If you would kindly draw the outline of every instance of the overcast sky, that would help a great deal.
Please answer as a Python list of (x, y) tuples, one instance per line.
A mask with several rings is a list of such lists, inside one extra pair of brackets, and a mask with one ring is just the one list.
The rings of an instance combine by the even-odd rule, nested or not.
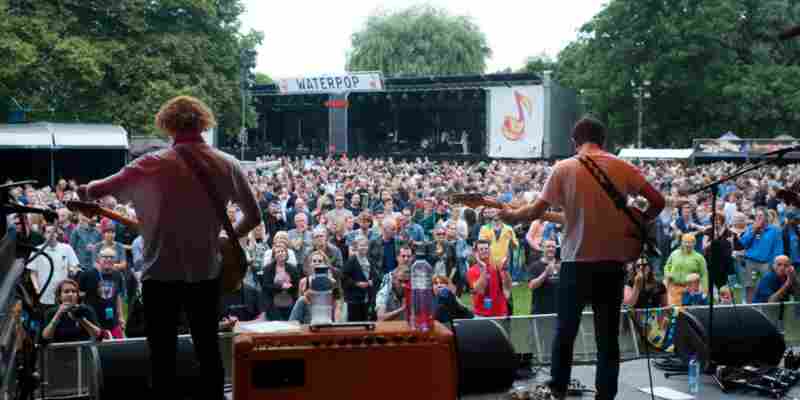
[(527, 56), (545, 53), (554, 57), (563, 47), (576, 38), (577, 30), (603, 8), (608, 0), (433, 0), (425, 2), (405, 0), (351, 0), (334, 2), (302, 0), (243, 0), (247, 10), (242, 17), (243, 30), (256, 29), (265, 33), (264, 43), (258, 50), (257, 71), (267, 73), (271, 78), (291, 77), (319, 73), (343, 72), (352, 34), (362, 28), (368, 16), (378, 9), (394, 10), (418, 3), (424, 3), (444, 8), (453, 14), (471, 16), (473, 20), (486, 35), (493, 53), (486, 72), (493, 72), (510, 67), (514, 69), (522, 67)]

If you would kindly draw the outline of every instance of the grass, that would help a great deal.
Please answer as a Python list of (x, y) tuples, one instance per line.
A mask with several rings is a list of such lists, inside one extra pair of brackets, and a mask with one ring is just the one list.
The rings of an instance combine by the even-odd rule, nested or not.
[[(532, 291), (527, 286), (527, 282), (520, 282), (519, 285), (512, 287), (512, 296), (514, 305), (513, 315), (527, 315), (531, 314), (531, 301)], [(466, 293), (460, 297), (461, 302), (470, 309), (472, 309), (472, 299), (470, 294)]]

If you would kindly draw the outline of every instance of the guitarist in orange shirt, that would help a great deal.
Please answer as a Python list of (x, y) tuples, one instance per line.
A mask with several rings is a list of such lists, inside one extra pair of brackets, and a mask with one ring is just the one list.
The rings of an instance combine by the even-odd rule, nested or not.
[[(561, 207), (564, 211), (564, 237), (561, 256), (562, 260), (559, 283), (556, 293), (558, 317), (556, 334), (554, 338), (550, 387), (552, 399), (565, 399), (570, 376), (573, 352), (582, 312), (586, 304), (591, 303), (595, 316), (595, 326), (598, 357), (596, 386), (597, 392), (596, 399), (605, 400), (612, 399), (617, 395), (620, 357), (619, 342), (620, 310), (622, 302), (625, 273), (623, 266), (641, 253), (641, 239), (630, 232), (629, 219), (636, 219), (638, 225), (643, 221), (651, 221), (661, 212), (665, 203), (663, 196), (651, 186), (636, 167), (603, 150), (606, 134), (605, 126), (594, 118), (584, 117), (573, 128), (572, 137), (578, 156), (557, 163), (546, 183), (540, 197), (532, 204), (516, 210), (508, 208), (502, 210), (498, 217), (510, 224), (542, 218), (549, 207)], [(626, 196), (640, 195), (649, 201), (649, 207), (644, 213), (626, 208)]]

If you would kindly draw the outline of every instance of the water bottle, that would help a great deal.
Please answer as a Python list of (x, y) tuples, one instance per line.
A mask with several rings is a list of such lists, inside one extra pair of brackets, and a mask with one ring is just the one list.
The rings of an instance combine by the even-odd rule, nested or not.
[(699, 362), (695, 354), (690, 354), (689, 358), (688, 371), (688, 376), (689, 392), (696, 395), (699, 391), (699, 383), (700, 367)]
[(412, 328), (421, 331), (426, 332), (433, 328), (433, 314), (434, 294), (432, 288), (432, 282), (433, 268), (427, 261), (419, 260), (412, 264), (410, 271), (411, 291), (411, 308), (408, 320)]
[(318, 267), (314, 269), (314, 274), (311, 278), (310, 286), (311, 296), (311, 324), (321, 324), (332, 323), (333, 305), (333, 286), (329, 276), (328, 267)]

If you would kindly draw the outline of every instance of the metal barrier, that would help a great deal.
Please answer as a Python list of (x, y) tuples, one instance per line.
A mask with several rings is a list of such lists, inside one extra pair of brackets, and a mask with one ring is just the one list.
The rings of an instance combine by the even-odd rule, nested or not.
[[(98, 348), (104, 346), (122, 346), (146, 340), (142, 338), (134, 338), (101, 342), (77, 342), (52, 344), (44, 347), (41, 361), (43, 380), (40, 399), (59, 399), (81, 397), (98, 398), (102, 387), (103, 377)], [(556, 318), (554, 314), (530, 316), (518, 316), (495, 319), (508, 333), (516, 352), (520, 354), (531, 354), (538, 365), (550, 363), (552, 341), (556, 328)], [(787, 347), (800, 345), (800, 302), (786, 302), (783, 306), (781, 319), (781, 304), (733, 305), (719, 305), (714, 308), (751, 307), (759, 309), (784, 333)], [(672, 307), (654, 310), (623, 310), (620, 332), (620, 347), (622, 360), (631, 360), (644, 357), (645, 349), (634, 324), (642, 315), (635, 315), (647, 312), (672, 312)], [(594, 363), (596, 359), (593, 312), (584, 312), (576, 342), (574, 360), (576, 364)], [(220, 334), (220, 342), (225, 370), (226, 383), (231, 384), (233, 352), (233, 333)], [(190, 340), (189, 335), (181, 335), (180, 340)], [(692, 308), (704, 308), (708, 306), (697, 306)]]
[[(534, 361), (540, 364), (548, 364), (551, 358), (552, 344), (556, 329), (556, 314), (516, 316), (504, 318), (493, 318), (507, 331), (517, 354), (531, 354)], [(800, 302), (786, 302), (782, 305), (778, 303), (735, 305), (715, 305), (714, 309), (738, 308), (747, 307), (759, 309), (784, 335), (787, 347), (800, 346)], [(673, 313), (674, 307), (644, 310), (623, 309), (620, 321), (620, 346), (621, 358), (625, 361), (643, 358), (646, 354), (644, 344), (637, 329), (636, 322), (642, 320), (645, 313), (659, 312), (664, 313)], [(579, 364), (590, 364), (596, 362), (596, 350), (593, 313), (589, 311), (583, 313), (574, 349), (574, 363)], [(706, 308), (709, 306), (691, 306), (685, 308), (694, 309)], [(654, 350), (652, 346), (648, 349), (657, 356), (659, 352)]]
[[(43, 377), (41, 387), (37, 394), (37, 398), (45, 399), (89, 398), (98, 399), (102, 390), (103, 380), (103, 371), (99, 355), (101, 347), (110, 346), (140, 345), (147, 340), (143, 338), (128, 338), (130, 339), (111, 340), (100, 342), (89, 341), (58, 343), (53, 343), (43, 347), (39, 366)], [(225, 384), (232, 384), (233, 338), (236, 334), (230, 333), (220, 333), (220, 345), (225, 371)], [(178, 340), (191, 342), (191, 335), (180, 335)]]

